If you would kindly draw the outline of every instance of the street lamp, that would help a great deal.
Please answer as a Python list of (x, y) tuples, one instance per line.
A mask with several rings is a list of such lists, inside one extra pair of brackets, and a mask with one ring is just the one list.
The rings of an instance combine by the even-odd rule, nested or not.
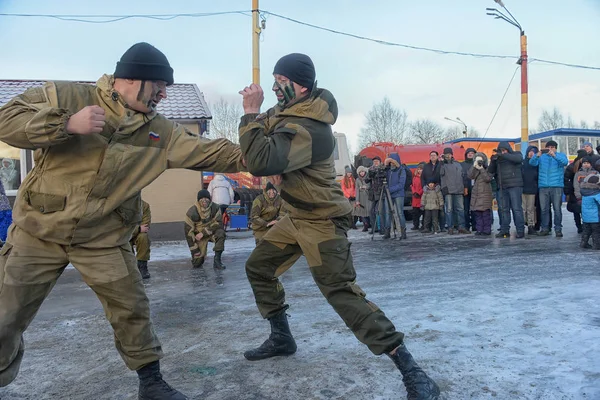
[(486, 8), (487, 15), (493, 16), (497, 19), (501, 19), (519, 29), (520, 35), (520, 44), (521, 56), (517, 62), (521, 67), (521, 151), (524, 156), (529, 141), (528, 122), (528, 75), (527, 62), (528, 58), (527, 49), (527, 37), (521, 25), (505, 6), (502, 0), (493, 0), (501, 7), (505, 10), (508, 15), (497, 9), (493, 8)]
[(445, 119), (454, 122), (458, 124), (463, 125), (464, 129), (463, 133), (464, 137), (467, 137), (468, 135), (468, 131), (466, 123), (463, 121), (458, 117), (456, 117), (456, 120), (446, 117), (443, 118)]

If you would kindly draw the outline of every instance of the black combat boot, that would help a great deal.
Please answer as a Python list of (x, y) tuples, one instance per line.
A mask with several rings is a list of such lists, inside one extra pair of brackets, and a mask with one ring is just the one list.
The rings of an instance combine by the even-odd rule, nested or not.
[(203, 267), (204, 262), (205, 258), (203, 257), (199, 257), (197, 258), (192, 258), (192, 265), (194, 269), (201, 268)]
[(401, 228), (401, 234), (400, 239), (407, 239), (406, 230), (406, 228)]
[(138, 398), (140, 400), (187, 400), (187, 397), (173, 388), (163, 380), (160, 368), (159, 361), (155, 361), (145, 366), (137, 371), (140, 380)]
[(221, 258), (223, 251), (216, 251), (215, 253), (213, 265), (213, 268), (219, 270), (223, 270), (227, 268), (225, 267), (227, 266), (223, 265)]
[(137, 265), (143, 279), (148, 279), (150, 278), (150, 274), (148, 271), (147, 261), (138, 260), (137, 263)]
[(403, 381), (407, 392), (407, 400), (438, 400), (440, 393), (439, 387), (417, 364), (403, 343), (397, 349), (394, 355), (387, 354), (393, 361), (396, 366), (400, 371), (403, 377)]
[(296, 352), (297, 348), (295, 341), (290, 331), (286, 314), (284, 312), (269, 319), (271, 326), (271, 333), (268, 339), (259, 347), (245, 352), (244, 357), (248, 360), (253, 361), (260, 360), (276, 356), (286, 356), (294, 354)]

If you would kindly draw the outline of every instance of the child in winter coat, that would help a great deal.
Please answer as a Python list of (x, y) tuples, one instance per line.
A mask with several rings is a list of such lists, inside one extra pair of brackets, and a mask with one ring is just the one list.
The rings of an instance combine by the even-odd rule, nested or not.
[[(412, 203), (411, 201), (412, 210), (413, 226), (410, 230), (419, 230), (420, 220), (424, 213), (421, 209), (421, 199), (423, 194), (422, 173), (425, 163), (421, 162), (418, 166), (415, 172), (411, 186), (412, 196)], [(424, 223), (423, 225), (422, 225), (424, 230)]]
[(475, 212), (476, 230), (475, 236), (487, 236), (491, 235), (493, 195), (491, 183), (493, 177), (487, 172), (488, 164), (487, 156), (483, 153), (477, 152), (474, 158), (473, 166), (469, 169), (467, 174), (469, 179), (473, 180), (471, 199), (471, 210)]
[(427, 186), (423, 188), (423, 194), (421, 200), (421, 209), (424, 210), (425, 215), (424, 220), (424, 225), (425, 233), (440, 233), (439, 214), (441, 209), (443, 211), (444, 201), (440, 185), (431, 180), (427, 184)]
[(594, 250), (600, 250), (600, 175), (593, 174), (587, 176), (580, 185), (580, 190), (582, 197), (582, 206), (583, 232), (580, 247), (583, 248), (591, 248), (589, 241), (591, 236)]

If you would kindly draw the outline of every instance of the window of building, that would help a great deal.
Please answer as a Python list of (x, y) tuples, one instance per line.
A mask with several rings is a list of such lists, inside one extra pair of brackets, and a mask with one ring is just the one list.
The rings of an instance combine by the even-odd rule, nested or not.
[(17, 191), (27, 173), (27, 151), (15, 148), (0, 141), (0, 180), (8, 196), (16, 196)]

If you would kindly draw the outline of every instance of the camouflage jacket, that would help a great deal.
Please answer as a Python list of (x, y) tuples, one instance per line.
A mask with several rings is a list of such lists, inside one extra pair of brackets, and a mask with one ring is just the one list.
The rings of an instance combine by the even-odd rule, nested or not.
[(252, 231), (264, 231), (269, 230), (267, 226), (269, 222), (280, 219), (283, 215), (282, 209), (282, 199), (278, 194), (273, 200), (269, 200), (265, 192), (255, 198), (252, 205), (251, 215)]
[(335, 142), (331, 126), (336, 121), (338, 112), (336, 100), (330, 92), (324, 89), (315, 89), (309, 96), (286, 108), (276, 107), (270, 109), (264, 114), (247, 114), (242, 117), (239, 130), (241, 147), (250, 173), (257, 176), (283, 175), (283, 182), (278, 188), (281, 197), (289, 205), (288, 210), (291, 218), (308, 219), (326, 219), (349, 214), (352, 210), (350, 204), (343, 194), (340, 184), (335, 181), (336, 177), (333, 154)]
[[(223, 227), (222, 214), (220, 207), (216, 204), (211, 202), (207, 209), (203, 209), (203, 208), (198, 201), (186, 212), (185, 223), (185, 232), (186, 240), (192, 253), (199, 248), (197, 247), (195, 236), (200, 233), (203, 233), (203, 238), (207, 238), (211, 236), (219, 229)], [(205, 214), (203, 219), (202, 214)]]
[[(144, 114), (131, 110), (113, 88), (114, 78), (105, 74), (95, 85), (60, 82), (48, 82), (42, 87), (31, 88), (0, 108), (0, 140), (14, 147), (34, 150), (35, 165), (20, 187), (13, 210), (14, 223), (33, 236), (56, 244), (97, 248), (124, 246), (142, 221), (141, 191), (168, 168), (186, 168), (225, 172), (236, 172), (242, 169), (240, 147), (224, 139), (210, 140), (202, 138), (155, 112)], [(106, 124), (101, 134), (73, 135), (66, 132), (65, 125), (69, 117), (88, 105), (99, 105), (105, 110)]]

